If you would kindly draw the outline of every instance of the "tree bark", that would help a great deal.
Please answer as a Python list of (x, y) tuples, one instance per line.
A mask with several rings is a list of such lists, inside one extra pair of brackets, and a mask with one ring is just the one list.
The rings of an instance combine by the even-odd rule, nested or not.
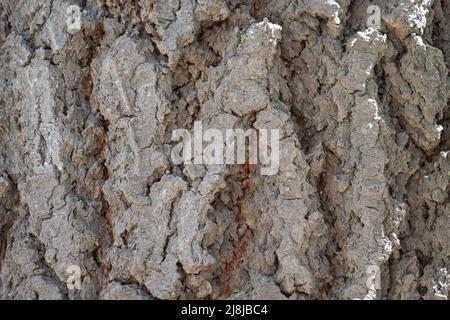
[[(106, 0), (40, 1), (4, 0), (0, 1), (0, 299), (449, 299), (450, 285), (450, 111), (450, 0), (163, 0)], [(171, 139), (174, 129), (193, 131), (197, 122), (206, 129), (279, 130), (279, 165), (275, 174), (262, 175), (260, 163), (239, 164), (175, 163), (172, 152), (178, 142)]]

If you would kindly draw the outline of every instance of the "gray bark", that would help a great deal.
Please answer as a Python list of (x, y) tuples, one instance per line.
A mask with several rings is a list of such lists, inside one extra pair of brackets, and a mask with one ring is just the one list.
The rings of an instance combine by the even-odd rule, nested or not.
[[(448, 299), (450, 287), (450, 112), (450, 0), (111, 0), (0, 0), (0, 299)], [(223, 165), (175, 164), (170, 154), (176, 143), (170, 139), (174, 128), (191, 129), (195, 121), (202, 121), (204, 129), (280, 129), (280, 165), (277, 175), (261, 175), (256, 165)], [(368, 6), (376, 3), (381, 11), (381, 28), (367, 28)], [(68, 21), (67, 6), (76, 4), (81, 10), (80, 28)], [(68, 266), (80, 267), (80, 287), (70, 288)], [(367, 286), (373, 265), (380, 270), (380, 289)]]

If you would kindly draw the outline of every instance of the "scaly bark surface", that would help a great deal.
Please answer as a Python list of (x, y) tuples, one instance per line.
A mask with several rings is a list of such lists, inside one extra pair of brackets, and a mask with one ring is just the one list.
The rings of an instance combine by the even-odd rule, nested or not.
[[(0, 0), (0, 299), (449, 299), (450, 286), (450, 72), (450, 0), (38, 0)], [(204, 129), (280, 129), (280, 164), (278, 174), (264, 177), (254, 165), (221, 165), (175, 164), (171, 159), (173, 129), (192, 129), (195, 121), (202, 121)], [(367, 28), (367, 8), (372, 4), (380, 6), (381, 28)], [(68, 6), (77, 5), (81, 10), (80, 29), (67, 28)], [(80, 288), (68, 289), (68, 266), (80, 266)], [(376, 290), (366, 284), (373, 265), (381, 270), (380, 289)]]

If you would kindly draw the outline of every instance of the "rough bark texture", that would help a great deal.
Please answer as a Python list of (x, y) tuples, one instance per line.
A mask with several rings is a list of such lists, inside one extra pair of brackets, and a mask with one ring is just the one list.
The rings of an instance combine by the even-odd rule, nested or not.
[[(0, 299), (449, 299), (450, 286), (450, 110), (450, 0), (72, 0), (0, 0)], [(169, 154), (176, 143), (170, 140), (173, 128), (192, 128), (194, 120), (201, 120), (205, 128), (281, 128), (279, 174), (263, 177), (253, 165), (214, 166), (174, 165)], [(66, 8), (77, 4), (82, 10), (81, 31), (68, 33)], [(67, 266), (78, 265), (81, 270), (81, 290), (67, 289)], [(372, 291), (367, 288), (367, 269), (374, 265), (381, 268), (381, 290)], [(366, 27), (368, 5), (381, 6), (381, 30)]]

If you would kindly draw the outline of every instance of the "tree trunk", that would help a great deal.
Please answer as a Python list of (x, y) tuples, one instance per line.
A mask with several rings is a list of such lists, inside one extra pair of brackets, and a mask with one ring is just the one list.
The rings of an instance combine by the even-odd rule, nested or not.
[[(0, 11), (0, 299), (448, 299), (450, 287), (450, 110), (450, 0), (107, 0), (39, 1), (1, 0)], [(228, 148), (231, 142), (218, 139), (228, 131), (253, 134), (258, 148), (244, 151), (244, 160), (235, 164), (219, 152)], [(190, 154), (185, 139), (173, 139), (176, 131), (195, 139)], [(268, 152), (272, 172), (262, 156), (263, 146)], [(186, 157), (177, 162), (176, 150)], [(265, 131), (271, 144), (263, 145)]]

